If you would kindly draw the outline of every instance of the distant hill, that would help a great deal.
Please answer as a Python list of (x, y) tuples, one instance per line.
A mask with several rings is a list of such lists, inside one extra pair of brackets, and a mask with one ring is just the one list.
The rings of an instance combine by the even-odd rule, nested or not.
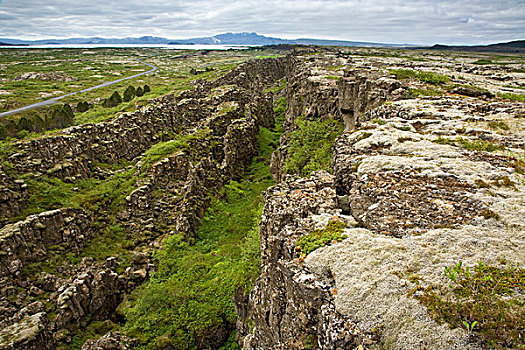
[(146, 36), (135, 38), (130, 38), (114, 39), (97, 37), (85, 38), (57, 39), (49, 39), (32, 41), (4, 38), (0, 39), (3, 42), (10, 45), (61, 45), (66, 44), (81, 45), (85, 44), (90, 45), (102, 44), (106, 45), (117, 44), (141, 44), (186, 45), (268, 45), (290, 44), (294, 45), (356, 46), (379, 47), (392, 47), (400, 45), (366, 42), (362, 42), (335, 40), (312, 39), (306, 38), (288, 40), (260, 35), (254, 32), (244, 32), (242, 33), (226, 33), (208, 37), (203, 37), (187, 39), (168, 39), (160, 37)]
[(440, 45), (438, 44), (431, 47), (427, 47), (426, 49), (438, 50), (459, 51), (489, 52), (510, 53), (525, 53), (525, 40), (518, 40), (504, 43), (500, 43), (488, 45), (468, 46), (454, 46)]
[(0, 42), (0, 46), (16, 46), (16, 44), (6, 43), (4, 42)]

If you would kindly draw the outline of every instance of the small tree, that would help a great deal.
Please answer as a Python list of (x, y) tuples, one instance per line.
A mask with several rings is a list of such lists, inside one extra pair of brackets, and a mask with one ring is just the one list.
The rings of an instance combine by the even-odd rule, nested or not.
[(146, 86), (145, 84), (143, 90), (144, 94), (145, 94), (151, 91), (150, 87), (146, 84)]
[(76, 110), (81, 113), (85, 112), (89, 109), (89, 105), (88, 102), (84, 101), (81, 101), (77, 103)]
[(139, 86), (136, 90), (136, 96), (139, 97), (143, 96), (144, 94), (144, 93), (143, 89)]
[(122, 99), (118, 91), (115, 91), (111, 96), (110, 98), (104, 100), (103, 105), (103, 106), (108, 108), (117, 106), (118, 105), (121, 103), (122, 103)]
[(124, 92), (123, 96), (123, 100), (126, 102), (128, 102), (132, 100), (135, 96), (136, 92), (134, 87), (130, 85)]

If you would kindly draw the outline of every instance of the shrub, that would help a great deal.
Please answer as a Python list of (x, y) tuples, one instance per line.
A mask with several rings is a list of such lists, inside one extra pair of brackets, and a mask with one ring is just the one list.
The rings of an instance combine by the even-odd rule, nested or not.
[(136, 94), (137, 97), (140, 97), (144, 95), (144, 93), (143, 89), (139, 86), (136, 90), (135, 94)]
[(126, 102), (128, 102), (132, 100), (135, 96), (135, 88), (132, 86), (128, 86), (124, 92), (123, 95), (123, 100)]
[(104, 107), (109, 108), (117, 106), (121, 103), (122, 103), (122, 99), (118, 91), (115, 91), (110, 97), (110, 98), (104, 100), (103, 105)]
[(148, 86), (150, 85), (145, 84), (147, 85), (144, 85), (143, 89), (143, 93), (145, 94), (151, 91), (150, 87)]
[(76, 110), (81, 113), (85, 112), (89, 109), (89, 105), (88, 102), (84, 101), (81, 101), (77, 103)]

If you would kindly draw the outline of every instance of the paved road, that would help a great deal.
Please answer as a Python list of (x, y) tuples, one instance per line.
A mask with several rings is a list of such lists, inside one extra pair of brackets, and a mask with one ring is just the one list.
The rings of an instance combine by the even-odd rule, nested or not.
[(135, 78), (145, 74), (155, 72), (158, 68), (137, 58), (137, 62), (144, 64), (152, 68), (151, 70), (123, 78), (108, 82), (105, 82), (99, 85), (88, 88), (81, 90), (69, 93), (56, 97), (43, 101), (12, 110), (5, 112), (0, 113), (0, 117), (12, 115), (24, 111), (33, 109), (44, 106), (56, 104), (66, 97), (80, 93), (86, 92), (97, 89), (107, 86), (111, 85), (127, 80)]

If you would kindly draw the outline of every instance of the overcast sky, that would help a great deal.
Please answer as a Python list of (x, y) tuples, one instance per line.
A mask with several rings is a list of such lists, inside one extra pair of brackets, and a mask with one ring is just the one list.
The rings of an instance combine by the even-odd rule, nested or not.
[(81, 37), (119, 37), (151, 35), (177, 39), (214, 35), (226, 32), (256, 32), (263, 35), (292, 39), (300, 37), (393, 43), (433, 44), (484, 44), (514, 40), (525, 39), (525, 0), (295, 0), (199, 0), (187, 1), (171, 0), (0, 0), (0, 37), (10, 38), (31, 39)]

